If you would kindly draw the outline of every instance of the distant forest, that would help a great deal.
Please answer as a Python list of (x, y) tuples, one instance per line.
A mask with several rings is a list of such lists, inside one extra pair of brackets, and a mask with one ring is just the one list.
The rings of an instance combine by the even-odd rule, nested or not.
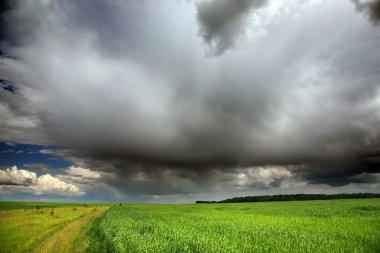
[(318, 200), (341, 199), (346, 199), (369, 198), (380, 198), (380, 194), (376, 193), (354, 193), (350, 194), (300, 194), (280, 195), (276, 195), (254, 196), (236, 197), (219, 201), (196, 201), (197, 204), (208, 203), (233, 203), (254, 202), (263, 202), (278, 201), (313, 200)]

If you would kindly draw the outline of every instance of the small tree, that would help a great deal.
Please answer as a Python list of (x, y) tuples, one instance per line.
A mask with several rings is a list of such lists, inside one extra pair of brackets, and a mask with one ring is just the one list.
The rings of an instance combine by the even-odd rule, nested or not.
[(52, 216), (54, 215), (54, 211), (55, 207), (53, 207), (50, 213), (51, 217)]

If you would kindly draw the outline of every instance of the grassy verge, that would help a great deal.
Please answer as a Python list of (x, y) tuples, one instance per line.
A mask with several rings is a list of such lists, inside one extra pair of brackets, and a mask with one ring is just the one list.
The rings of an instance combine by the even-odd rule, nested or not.
[(92, 213), (91, 213), (72, 222), (63, 228), (58, 231), (41, 243), (34, 251), (34, 253), (47, 253), (51, 252), (70, 253), (79, 253), (84, 252), (89, 245), (89, 241), (86, 235), (91, 222), (104, 213), (108, 208), (103, 207), (98, 209), (92, 209)]
[(104, 231), (101, 228), (101, 224), (103, 221), (103, 217), (112, 209), (109, 209), (105, 214), (96, 218), (91, 224), (88, 230), (86, 235), (88, 242), (88, 247), (87, 247), (85, 252), (88, 253), (109, 252), (113, 252), (112, 249), (112, 243), (106, 239), (104, 235)]
[(49, 208), (56, 207), (54, 208), (73, 207), (95, 207), (106, 206), (110, 206), (113, 204), (105, 203), (80, 203), (58, 202), (19, 202), (5, 201), (1, 201), (0, 204), (0, 211), (9, 210), (29, 209), (44, 208)]
[[(82, 207), (75, 207), (55, 208), (52, 213), (52, 208), (31, 209), (17, 210), (0, 211), (0, 252), (8, 253), (32, 252), (42, 245), (47, 240), (63, 229), (64, 229), (72, 223), (78, 221), (78, 224), (74, 223), (78, 228), (81, 222), (91, 217), (98, 212), (104, 211), (108, 207), (103, 207), (95, 209), (92, 207)], [(57, 251), (49, 251), (52, 252), (59, 252)]]

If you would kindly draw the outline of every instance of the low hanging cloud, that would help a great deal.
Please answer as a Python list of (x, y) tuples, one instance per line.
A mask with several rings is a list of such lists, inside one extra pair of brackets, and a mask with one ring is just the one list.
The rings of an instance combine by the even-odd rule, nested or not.
[[(295, 183), (291, 180), (334, 186), (349, 185), (357, 175), (379, 173), (380, 141), (380, 92), (379, 77), (380, 57), (378, 46), (380, 39), (379, 26), (374, 26), (360, 13), (356, 13), (350, 1), (200, 1), (196, 4), (173, 1), (158, 5), (153, 1), (130, 2), (126, 1), (103, 2), (102, 12), (87, 12), (94, 9), (93, 1), (52, 1), (18, 1), (5, 17), (6, 27), (15, 39), (4, 41), (4, 50), (13, 57), (1, 57), (0, 62), (0, 79), (8, 80), (17, 90), (16, 95), (0, 88), (0, 139), (13, 142), (51, 144), (67, 148), (66, 152), (44, 149), (41, 153), (59, 156), (72, 162), (74, 166), (55, 178), (72, 183), (94, 184), (99, 180), (109, 180), (117, 189), (132, 194), (169, 194), (206, 191), (224, 184), (224, 177), (236, 182), (235, 168), (252, 168), (242, 171), (240, 185), (265, 188)], [(248, 46), (245, 51), (233, 50), (222, 57), (205, 57), (203, 45), (198, 36), (220, 55), (233, 46), (249, 25), (251, 15), (259, 17), (253, 28), (264, 27), (267, 34)], [(269, 169), (267, 179), (262, 167), (277, 165), (287, 170)], [(104, 173), (111, 173), (115, 178), (103, 178)], [(324, 2), (318, 6), (303, 3)], [(140, 15), (128, 15), (136, 9)]]
[(15, 192), (20, 192), (31, 193), (37, 195), (50, 195), (73, 196), (80, 196), (85, 194), (81, 189), (74, 185), (61, 180), (49, 174), (45, 174), (37, 177), (36, 173), (25, 170), (19, 169), (15, 166), (11, 166), (13, 167), (4, 170), (0, 170), (0, 193)]

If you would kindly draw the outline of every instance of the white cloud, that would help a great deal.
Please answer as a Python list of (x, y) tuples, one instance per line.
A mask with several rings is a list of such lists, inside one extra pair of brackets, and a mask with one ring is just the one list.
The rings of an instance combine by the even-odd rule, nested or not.
[(101, 174), (99, 173), (86, 168), (70, 166), (66, 171), (69, 175), (83, 177), (81, 178), (92, 179), (97, 179), (101, 177)]
[(43, 154), (50, 154), (54, 155), (54, 153), (55, 155), (54, 150), (48, 149), (42, 149), (38, 151), (38, 153)]
[(74, 183), (84, 185), (82, 186), (87, 187), (90, 185), (96, 185), (98, 186), (103, 183), (99, 180), (99, 179), (107, 173), (104, 172), (100, 173), (86, 168), (70, 166), (69, 168), (65, 170), (65, 174), (57, 175), (58, 178), (66, 181)]
[(79, 196), (85, 194), (82, 190), (73, 184), (68, 183), (53, 176), (49, 174), (45, 174), (37, 177), (37, 173), (26, 170), (19, 169), (15, 166), (4, 170), (0, 170), (0, 193), (2, 194), (6, 193), (19, 192), (31, 193), (37, 195), (50, 195), (52, 194), (70, 196)]
[(266, 166), (264, 167), (250, 167), (240, 170), (238, 174), (235, 174), (234, 185), (241, 187), (248, 187), (261, 189), (262, 188), (268, 188), (277, 187), (286, 188), (305, 185), (306, 183), (299, 180), (295, 179), (293, 173), (289, 171), (289, 170), (282, 166)]
[(37, 183), (31, 186), (30, 185), (30, 190), (35, 194), (39, 195), (46, 194), (73, 195), (83, 195), (84, 193), (83, 191), (73, 184), (67, 183), (57, 178), (50, 175), (50, 174), (46, 174), (39, 177), (38, 178)]
[(26, 170), (18, 170), (17, 166), (13, 166), (10, 168), (8, 168), (4, 170), (0, 170), (0, 184), (3, 185), (31, 185), (36, 183), (37, 181), (37, 175), (35, 172), (31, 172)]

